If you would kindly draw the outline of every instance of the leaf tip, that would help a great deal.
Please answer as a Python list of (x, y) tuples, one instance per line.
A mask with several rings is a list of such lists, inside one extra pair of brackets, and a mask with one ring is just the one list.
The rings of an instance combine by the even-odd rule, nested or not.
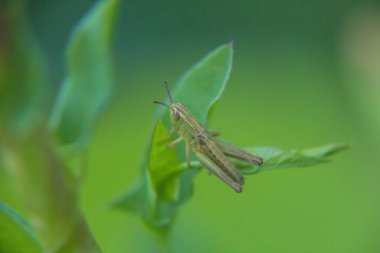
[(226, 44), (227, 47), (233, 48), (234, 44), (234, 40), (232, 40), (227, 43)]

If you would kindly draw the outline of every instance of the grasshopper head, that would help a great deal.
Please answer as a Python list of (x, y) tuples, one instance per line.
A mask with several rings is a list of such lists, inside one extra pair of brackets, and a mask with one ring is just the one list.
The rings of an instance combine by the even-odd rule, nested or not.
[(175, 103), (170, 91), (168, 82), (166, 81), (165, 80), (165, 85), (167, 94), (170, 101), (170, 104), (166, 104), (166, 103), (158, 101), (154, 101), (154, 103), (162, 105), (169, 108), (170, 110), (170, 115), (173, 123), (180, 123), (180, 120), (183, 119), (187, 118), (190, 113), (186, 108), (185, 106), (180, 103)]
[(176, 122), (183, 118), (186, 112), (186, 109), (182, 104), (178, 103), (172, 103), (170, 107), (171, 117), (174, 122)]
[(168, 81), (165, 81), (165, 83), (166, 91), (170, 101), (170, 106), (167, 104), (163, 102), (157, 101), (153, 101), (154, 103), (162, 105), (169, 108), (171, 113), (171, 118), (173, 122), (176, 122), (180, 120), (182, 115), (183, 115), (184, 109), (183, 111), (184, 106), (183, 105), (179, 103), (175, 103), (170, 91)]

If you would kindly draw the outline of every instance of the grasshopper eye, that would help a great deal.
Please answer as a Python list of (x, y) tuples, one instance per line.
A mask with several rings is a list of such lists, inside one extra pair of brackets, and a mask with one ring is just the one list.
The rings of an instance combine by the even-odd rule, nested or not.
[(172, 112), (172, 116), (175, 121), (178, 121), (180, 119), (180, 115), (178, 111), (174, 109)]

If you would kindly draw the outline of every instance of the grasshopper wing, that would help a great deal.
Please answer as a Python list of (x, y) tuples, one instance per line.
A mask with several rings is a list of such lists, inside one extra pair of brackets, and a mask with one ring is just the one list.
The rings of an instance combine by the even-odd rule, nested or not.
[(241, 184), (237, 182), (229, 175), (217, 165), (214, 161), (209, 158), (206, 154), (198, 152), (194, 152), (196, 156), (200, 162), (208, 171), (216, 176), (222, 180), (235, 190), (236, 192), (240, 193), (242, 190), (242, 184)]
[(225, 155), (231, 157), (257, 165), (261, 165), (263, 163), (263, 159), (257, 156), (255, 156), (238, 147), (223, 140), (214, 138), (216, 139), (213, 139), (214, 142)]

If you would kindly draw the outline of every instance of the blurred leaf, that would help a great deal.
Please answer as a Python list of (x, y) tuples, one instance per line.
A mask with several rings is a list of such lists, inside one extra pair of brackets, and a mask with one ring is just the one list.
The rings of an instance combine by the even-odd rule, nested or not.
[(286, 151), (282, 149), (274, 147), (257, 147), (249, 148), (246, 150), (255, 155), (262, 157), (264, 161), (263, 165), (259, 166), (252, 165), (236, 161), (238, 168), (245, 174), (252, 174), (258, 172), (267, 170), (276, 169), (296, 167), (304, 167), (318, 164), (322, 163), (327, 162), (329, 157), (343, 150), (347, 149), (350, 146), (346, 144), (331, 144), (323, 146), (309, 149), (298, 150), (294, 150)]
[(142, 216), (143, 216), (144, 209), (142, 206), (143, 200), (146, 195), (143, 190), (147, 187), (145, 185), (146, 181), (145, 181), (143, 176), (142, 175), (142, 179), (128, 191), (119, 198), (114, 201), (111, 204), (112, 207), (124, 209), (128, 210), (130, 212), (136, 213), (141, 212)]
[(4, 203), (0, 201), (0, 252), (12, 253), (16, 253), (20, 252), (27, 253), (41, 252), (41, 248), (31, 229), (25, 220), (13, 210), (8, 206)]
[[(94, 239), (79, 208), (78, 179), (68, 169), (67, 162), (61, 158), (51, 140), (45, 121), (41, 121), (22, 135), (14, 134), (8, 134), (2, 142), (3, 148), (3, 155), (19, 189), (23, 201), (26, 205), (31, 223), (46, 252), (101, 252)], [(76, 144), (80, 147), (87, 143), (91, 127), (100, 110), (110, 93), (112, 81), (112, 75), (109, 51), (111, 34), (118, 0), (104, 0), (97, 3), (83, 18), (74, 31), (67, 52), (67, 68), (68, 74), (59, 94), (50, 119), (50, 129), (63, 144)]]
[(73, 33), (67, 51), (67, 75), (62, 86), (50, 119), (50, 127), (56, 134), (62, 144), (71, 144), (75, 143), (81, 146), (85, 145), (89, 140), (91, 129), (98, 115), (109, 96), (111, 91), (113, 82), (110, 52), (111, 36), (114, 25), (113, 25), (119, 0), (104, 0), (97, 3), (83, 18), (78, 24)]
[(47, 75), (46, 64), (40, 48), (36, 41), (29, 25), (31, 23), (27, 20), (26, 9), (26, 5), (24, 1), (5, 1), (0, 4), (0, 30), (2, 34), (0, 46), (0, 136), (8, 131), (25, 131), (33, 125), (38, 120), (42, 113), (47, 108), (46, 104), (48, 95)]
[(43, 247), (46, 252), (101, 252), (98, 247), (88, 228), (83, 216), (79, 208), (78, 187), (78, 180), (67, 170), (66, 166), (54, 149), (46, 129), (43, 127), (36, 127), (33, 132), (22, 136), (9, 136), (3, 143), (3, 155), (8, 169), (12, 172), (17, 188), (20, 193), (21, 199), (26, 206), (30, 221)]
[[(171, 138), (167, 129), (159, 119), (155, 128), (146, 161), (143, 166), (144, 172), (140, 181), (132, 190), (115, 202), (115, 206), (125, 208), (130, 211), (138, 211), (148, 225), (160, 234), (165, 235), (172, 223), (179, 206), (186, 202), (191, 196), (193, 191), (192, 186), (193, 177), (195, 176), (199, 169), (196, 168), (184, 170), (180, 168), (176, 150), (167, 148), (167, 145)], [(211, 107), (220, 96), (224, 89), (232, 66), (232, 44), (227, 44), (219, 47), (210, 53), (186, 72), (179, 80), (173, 89), (173, 95), (175, 100), (186, 105), (189, 109), (201, 122), (206, 123), (208, 112)], [(169, 114), (167, 109), (158, 107), (158, 118), (163, 118), (164, 121), (169, 124)]]

